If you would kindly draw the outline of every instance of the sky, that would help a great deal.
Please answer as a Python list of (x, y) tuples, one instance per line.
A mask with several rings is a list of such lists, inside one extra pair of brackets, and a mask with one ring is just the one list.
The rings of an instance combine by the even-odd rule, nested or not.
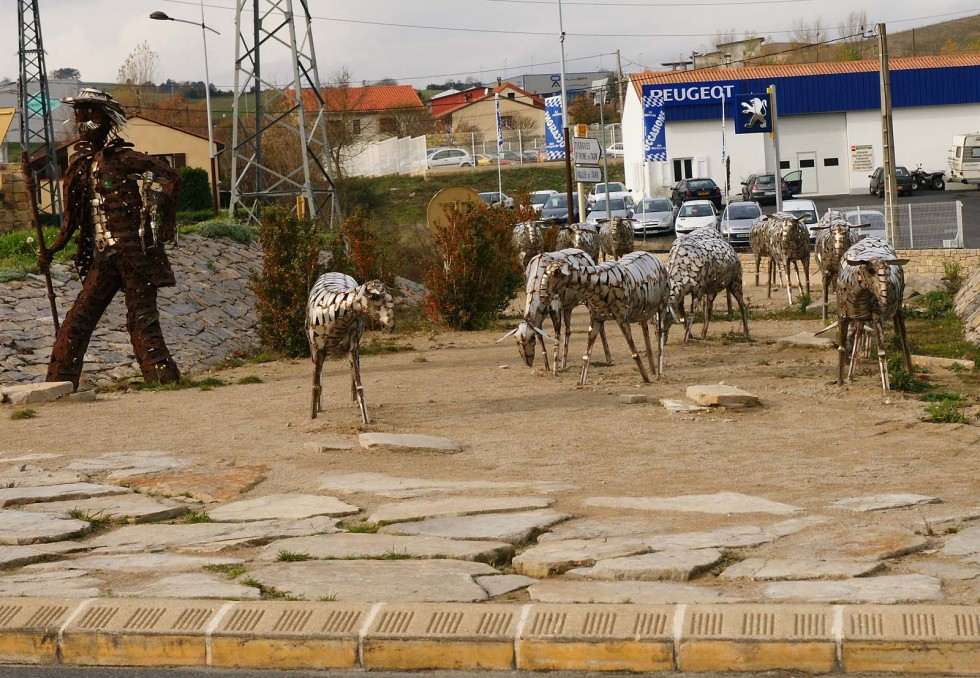
[[(755, 33), (777, 42), (788, 40), (799, 23), (823, 26), (822, 38), (835, 38), (850, 12), (865, 11), (869, 24), (885, 22), (889, 33), (980, 13), (980, 0), (944, 0), (940, 2), (894, 0), (560, 0), (518, 0), (309, 0), (319, 77), (325, 85), (346, 68), (353, 84), (387, 78), (422, 89), (426, 84), (473, 78), (487, 82), (527, 74), (559, 73), (559, 18), (566, 34), (564, 45), (567, 73), (616, 69), (616, 50), (620, 50), (624, 73), (661, 68), (660, 63), (684, 59), (693, 51), (710, 51), (719, 33)], [(159, 57), (156, 82), (205, 80), (200, 0), (37, 0), (49, 76), (57, 68), (77, 68), (84, 82), (115, 82), (120, 65), (143, 40)], [(203, 0), (204, 22), (221, 34), (206, 33), (210, 81), (223, 90), (234, 88), (237, 0)], [(3, 0), (0, 21), (8, 48), (0, 52), (0, 79), (18, 77), (16, 2)], [(263, 76), (285, 86), (292, 80), (288, 49), (269, 46), (262, 56)], [(150, 20), (148, 15), (156, 9), (198, 25)], [(253, 17), (243, 10), (242, 19), (250, 35)], [(260, 9), (271, 8), (270, 0), (258, 0)], [(301, 11), (300, 0), (292, 0), (297, 11)]]

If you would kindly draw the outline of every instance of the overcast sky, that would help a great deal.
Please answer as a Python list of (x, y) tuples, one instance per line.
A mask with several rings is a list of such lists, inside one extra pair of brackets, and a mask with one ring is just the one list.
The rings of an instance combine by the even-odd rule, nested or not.
[[(486, 81), (530, 73), (557, 73), (559, 69), (559, 8), (557, 0), (309, 0), (320, 79), (326, 84), (344, 67), (355, 82), (392, 78), (422, 89), (427, 83), (472, 77)], [(719, 31), (755, 32), (777, 42), (789, 39), (797, 21), (822, 23), (824, 39), (837, 37), (837, 27), (854, 11), (865, 11), (870, 24), (885, 22), (890, 33), (980, 12), (980, 0), (944, 0), (940, 2), (916, 2), (909, 0), (633, 0), (561, 0), (568, 73), (616, 68), (615, 50), (620, 49), (624, 72), (634, 72), (683, 58), (694, 50), (710, 49)], [(199, 23), (202, 9), (199, 0), (38, 0), (48, 73), (63, 67), (77, 68), (85, 81), (114, 82), (121, 63), (144, 39), (160, 59), (156, 82), (205, 80), (200, 27), (148, 19), (153, 10)], [(233, 88), (235, 67), (235, 0), (204, 0), (205, 24), (221, 32), (219, 37), (208, 32), (208, 51), (211, 82), (223, 89)], [(0, 77), (18, 77), (16, 2), (4, 0), (0, 23), (6, 29), (6, 48), (0, 56)], [(261, 61), (266, 76), (284, 85), (291, 77), (287, 50), (268, 48)], [(243, 21), (251, 32), (252, 14), (243, 12)], [(269, 0), (259, 0), (260, 8), (268, 8)]]

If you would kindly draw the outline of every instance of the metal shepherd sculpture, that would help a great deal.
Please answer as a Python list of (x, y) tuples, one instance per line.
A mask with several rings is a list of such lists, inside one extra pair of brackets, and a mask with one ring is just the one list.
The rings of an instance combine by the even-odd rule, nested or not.
[(78, 242), (75, 264), (84, 285), (58, 331), (47, 371), (46, 381), (71, 381), (77, 390), (85, 353), (95, 327), (117, 290), (123, 289), (127, 311), (127, 327), (138, 364), (146, 382), (174, 383), (181, 375), (164, 341), (157, 308), (157, 288), (175, 285), (175, 278), (162, 244), (176, 238), (176, 201), (180, 188), (180, 176), (164, 162), (134, 149), (117, 135), (127, 119), (123, 107), (106, 92), (85, 87), (77, 96), (63, 100), (73, 108), (77, 133), (81, 139), (74, 149), (65, 177), (65, 217), (60, 233), (48, 250), (42, 250), (37, 263), (42, 272), (49, 271), (52, 255), (63, 248), (77, 230)]

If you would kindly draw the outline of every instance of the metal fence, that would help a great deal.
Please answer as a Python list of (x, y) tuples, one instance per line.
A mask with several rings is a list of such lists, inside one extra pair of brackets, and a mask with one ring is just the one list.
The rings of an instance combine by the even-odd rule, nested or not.
[(382, 176), (396, 174), (408, 174), (421, 173), (426, 170), (426, 137), (412, 137), (410, 138), (394, 138), (365, 145), (359, 153), (343, 162), (345, 173), (349, 176)]
[[(895, 206), (896, 222), (892, 231), (888, 236), (889, 242), (897, 249), (943, 249), (963, 247), (963, 234), (962, 201), (950, 201), (948, 202), (914, 203), (901, 203)], [(878, 205), (837, 207), (831, 208), (843, 212), (855, 212), (857, 220), (855, 223), (883, 223), (885, 219), (885, 209), (883, 205)]]

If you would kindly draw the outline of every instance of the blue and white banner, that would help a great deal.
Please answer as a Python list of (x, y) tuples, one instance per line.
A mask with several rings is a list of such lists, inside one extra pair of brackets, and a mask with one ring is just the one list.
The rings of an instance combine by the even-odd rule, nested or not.
[(565, 159), (564, 146), (564, 137), (562, 123), (562, 114), (561, 95), (545, 98), (545, 147), (547, 160), (561, 160)]
[(664, 108), (664, 94), (662, 89), (651, 85), (643, 85), (642, 90), (642, 106), (644, 121), (644, 161), (656, 161), (667, 162), (666, 136), (665, 131), (666, 116)]
[(501, 122), (499, 93), (495, 94), (496, 118), (497, 140), (498, 152), (502, 151), (503, 147), (502, 125)]
[(736, 134), (772, 132), (772, 119), (770, 95), (766, 93), (751, 93), (749, 94), (736, 95), (735, 99), (736, 103), (735, 128)]

